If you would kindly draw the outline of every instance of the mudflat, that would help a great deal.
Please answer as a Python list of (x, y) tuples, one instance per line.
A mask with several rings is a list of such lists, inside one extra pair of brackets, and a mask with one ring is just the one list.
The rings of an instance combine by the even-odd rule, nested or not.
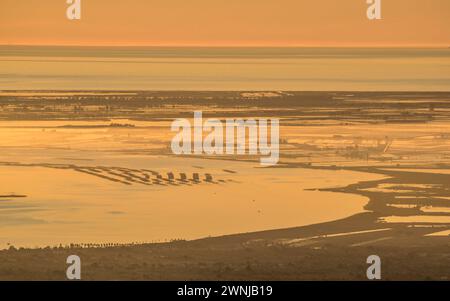
[[(66, 257), (75, 253), (82, 258), (84, 279), (208, 280), (221, 279), (267, 279), (280, 280), (303, 279), (365, 280), (366, 257), (378, 254), (386, 264), (382, 274), (385, 280), (448, 280), (450, 268), (449, 238), (450, 220), (450, 92), (248, 92), (36, 91), (1, 91), (0, 96), (0, 181), (0, 245), (0, 279), (65, 279)], [(204, 118), (250, 118), (267, 117), (280, 119), (280, 160), (277, 166), (261, 167), (256, 156), (174, 156), (170, 150), (170, 124), (174, 118), (192, 118), (194, 110), (202, 110)]]

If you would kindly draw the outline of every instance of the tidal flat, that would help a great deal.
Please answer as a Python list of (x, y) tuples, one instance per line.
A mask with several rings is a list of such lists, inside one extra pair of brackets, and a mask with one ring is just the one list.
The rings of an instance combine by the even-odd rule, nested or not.
[[(365, 255), (373, 251), (392, 264), (386, 273), (388, 279), (425, 279), (448, 280), (450, 268), (449, 240), (450, 154), (450, 92), (247, 92), (37, 91), (1, 91), (0, 96), (0, 248), (0, 279), (64, 279), (62, 258), (67, 253), (77, 251), (87, 262), (86, 278), (91, 279), (323, 279), (361, 279), (365, 276)], [(262, 167), (257, 156), (174, 156), (170, 148), (170, 124), (174, 118), (192, 118), (194, 110), (202, 110), (205, 118), (280, 118), (280, 162), (274, 167)], [(119, 265), (113, 274), (106, 273), (113, 260)], [(47, 268), (39, 271), (43, 256)], [(25, 262), (17, 271), (14, 266), (18, 261)], [(410, 265), (407, 257), (416, 259)], [(224, 256), (230, 252), (236, 256)]]

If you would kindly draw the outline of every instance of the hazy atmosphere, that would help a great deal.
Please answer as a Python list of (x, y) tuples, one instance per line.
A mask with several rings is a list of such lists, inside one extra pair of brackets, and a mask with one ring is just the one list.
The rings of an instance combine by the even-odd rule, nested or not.
[(450, 0), (398, 0), (384, 1), (382, 20), (376, 23), (368, 21), (364, 12), (367, 7), (366, 0), (323, 0), (319, 1), (303, 0), (135, 0), (96, 0), (82, 1), (82, 19), (76, 22), (69, 22), (65, 17), (66, 1), (57, 0), (24, 1), (2, 0), (0, 4), (0, 44), (67, 45), (116, 45), (215, 46), (413, 46), (450, 46)]
[[(366, 0), (81, 0), (81, 20), (64, 0), (17, 1), (0, 0), (0, 280), (415, 280), (450, 280), (450, 0), (383, 0), (380, 11), (372, 15)], [(78, 256), (78, 273), (69, 274), (69, 255)]]

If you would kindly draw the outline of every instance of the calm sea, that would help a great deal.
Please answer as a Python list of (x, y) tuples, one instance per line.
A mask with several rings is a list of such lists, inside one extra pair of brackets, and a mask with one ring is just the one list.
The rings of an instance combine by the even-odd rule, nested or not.
[(0, 46), (0, 89), (41, 90), (280, 90), (319, 91), (339, 90), (366, 91), (450, 91), (450, 49), (392, 49), (374, 48), (370, 49), (340, 48), (222, 48), (102, 47), (34, 47)]

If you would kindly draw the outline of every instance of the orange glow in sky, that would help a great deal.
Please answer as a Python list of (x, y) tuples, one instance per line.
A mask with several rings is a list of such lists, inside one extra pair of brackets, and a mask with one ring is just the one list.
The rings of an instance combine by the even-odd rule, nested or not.
[(370, 21), (366, 18), (367, 0), (152, 0), (82, 0), (82, 19), (78, 21), (71, 21), (66, 18), (66, 0), (48, 0), (32, 1), (0, 0), (0, 44), (65, 45), (133, 45), (142, 46), (157, 45), (242, 46), (446, 46), (450, 46), (450, 0), (382, 0), (382, 20)]

